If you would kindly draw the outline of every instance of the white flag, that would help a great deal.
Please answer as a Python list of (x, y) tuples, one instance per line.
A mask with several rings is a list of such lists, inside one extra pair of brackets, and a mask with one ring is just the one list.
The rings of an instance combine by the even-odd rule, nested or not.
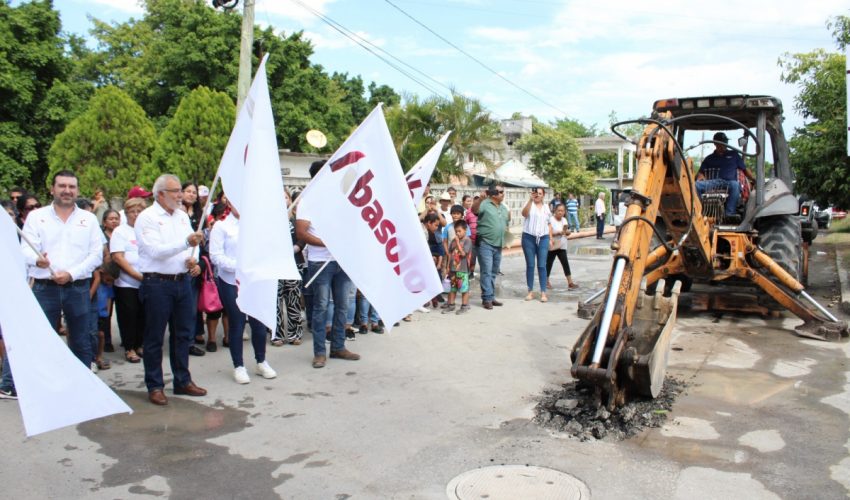
[(0, 217), (0, 252), (5, 257), (0, 260), (0, 274), (3, 278), (3, 284), (0, 288), (0, 325), (18, 396), (26, 434), (30, 436), (101, 417), (119, 413), (132, 413), (131, 408), (74, 355), (54, 330), (27, 284), (25, 266), (14, 224), (10, 217)]
[(405, 177), (413, 202), (414, 206), (418, 206), (421, 200), (426, 186), (429, 182), (441, 154), (444, 145), (451, 132), (451, 130), (441, 137), (435, 145), (421, 158), (417, 162), (407, 173)]
[(388, 328), (443, 290), (414, 206), (380, 106), (378, 106), (334, 154), (302, 193), (300, 205), (311, 213), (311, 224), (337, 262), (374, 307)]
[(249, 92), (240, 111), (219, 168), (219, 173), (226, 196), (240, 214), (236, 277), (238, 284), (237, 303), (241, 311), (257, 319), (271, 329), (276, 328), (277, 302), (277, 283), (279, 279), (301, 279), (295, 263), (277, 146), (276, 136), (265, 69), (266, 55), (260, 64)]

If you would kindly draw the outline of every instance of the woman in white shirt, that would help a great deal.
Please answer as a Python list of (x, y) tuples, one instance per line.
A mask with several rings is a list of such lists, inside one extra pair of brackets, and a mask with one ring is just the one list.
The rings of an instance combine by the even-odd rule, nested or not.
[(546, 264), (549, 245), (549, 219), (551, 215), (550, 209), (544, 201), (545, 190), (541, 188), (532, 188), (530, 197), (521, 212), (524, 219), (523, 224), (522, 247), (526, 263), (526, 274), (528, 293), (525, 300), (531, 300), (535, 297), (533, 292), (534, 284), (534, 276), (535, 266), (538, 272), (541, 292), (540, 297), (540, 302), (547, 302), (546, 289), (547, 278), (546, 271)]
[(265, 378), (270, 379), (276, 377), (276, 372), (270, 367), (265, 358), (266, 352), (266, 327), (260, 321), (241, 312), (236, 302), (237, 293), (236, 278), (236, 259), (239, 240), (239, 212), (227, 201), (231, 211), (227, 218), (215, 224), (210, 234), (209, 249), (210, 258), (218, 273), (216, 280), (221, 301), (229, 320), (228, 331), (229, 347), (234, 368), (234, 379), (239, 385), (251, 382), (243, 361), (243, 344), (240, 340), (247, 320), (251, 328), (251, 339), (257, 364), (256, 373)]
[(138, 216), (146, 207), (146, 201), (142, 198), (133, 198), (126, 200), (124, 210), (127, 222), (113, 229), (109, 244), (109, 251), (113, 260), (120, 269), (119, 277), (114, 283), (115, 305), (122, 344), (125, 350), (125, 359), (132, 364), (141, 362), (143, 334), (145, 326), (145, 315), (144, 308), (139, 298), (139, 286), (143, 278), (137, 267), (139, 256), (134, 226)]
[[(579, 286), (572, 280), (570, 266), (568, 261), (567, 252), (568, 242), (567, 237), (570, 233), (569, 225), (565, 216), (566, 210), (565, 205), (561, 204), (556, 206), (554, 214), (549, 223), (550, 233), (550, 244), (546, 264), (546, 273), (547, 277), (551, 277), (551, 269), (556, 258), (560, 261), (570, 290), (577, 289)], [(551, 281), (547, 281), (547, 288), (552, 288)]]

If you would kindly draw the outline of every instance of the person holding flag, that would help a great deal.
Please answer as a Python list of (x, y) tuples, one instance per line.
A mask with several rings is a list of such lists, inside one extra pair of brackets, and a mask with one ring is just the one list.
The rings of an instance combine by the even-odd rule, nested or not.
[[(308, 259), (308, 269), (307, 274), (312, 280), (312, 307), (311, 328), (313, 339), (314, 357), (312, 363), (313, 368), (323, 368), (327, 362), (325, 325), (327, 321), (327, 312), (330, 299), (333, 296), (334, 305), (331, 332), (331, 344), (330, 357), (354, 361), (360, 359), (360, 355), (350, 351), (345, 347), (345, 326), (349, 303), (349, 296), (353, 293), (354, 285), (346, 273), (340, 266), (329, 251), (311, 223), (312, 217), (309, 206), (302, 201), (297, 210), (296, 221), (296, 239), (305, 242)], [(310, 174), (313, 179), (325, 163), (323, 162), (314, 162), (310, 168)]]
[(145, 310), (146, 322), (143, 341), (143, 357), (145, 372), (145, 381), (151, 403), (161, 406), (167, 405), (168, 401), (163, 391), (164, 384), (162, 366), (164, 332), (169, 324), (173, 327), (169, 339), (169, 356), (174, 382), (174, 393), (191, 396), (204, 396), (208, 391), (194, 384), (189, 371), (189, 349), (194, 340), (195, 315), (197, 306), (191, 286), (191, 277), (200, 274), (200, 267), (193, 256), (194, 250), (203, 240), (202, 233), (193, 231), (188, 215), (180, 209), (183, 194), (179, 178), (169, 174), (163, 174), (155, 181), (153, 190), (155, 202), (138, 216), (134, 227), (139, 253), (138, 269), (143, 277), (139, 294)]
[(251, 339), (257, 364), (255, 372), (267, 380), (278, 376), (265, 359), (266, 347), (266, 328), (260, 321), (242, 312), (236, 303), (237, 291), (236, 268), (239, 239), (239, 211), (228, 202), (230, 213), (226, 219), (215, 224), (210, 235), (209, 250), (211, 260), (218, 272), (217, 285), (220, 297), (229, 320), (229, 338), (235, 340), (228, 343), (234, 368), (234, 380), (241, 385), (251, 382), (243, 361), (243, 342), (239, 341), (247, 319), (251, 329)]
[[(317, 307), (320, 300), (327, 301), (327, 294), (321, 298), (322, 280), (333, 288), (335, 307), (347, 308), (349, 280), (360, 290), (384, 321), (386, 330), (442, 290), (442, 284), (437, 274), (415, 210), (415, 193), (404, 176), (379, 104), (330, 158), (325, 166), (311, 170), (314, 177), (301, 194), (296, 219), (296, 231), (298, 239), (305, 238), (309, 246), (310, 273), (320, 284), (314, 291), (313, 327), (315, 364), (324, 366), (323, 320)], [(333, 325), (331, 357), (358, 359), (357, 355), (350, 356), (342, 343), (345, 314), (337, 314)]]
[[(274, 123), (265, 68), (268, 54), (261, 61), (248, 94), (239, 111), (237, 120), (229, 139), (210, 193), (212, 197), (220, 177), (229, 204), (238, 214), (238, 243), (228, 255), (233, 258), (233, 283), (238, 283), (235, 299), (239, 312), (259, 321), (267, 328), (274, 330), (277, 325), (277, 292), (279, 280), (297, 280), (301, 278), (295, 262), (290, 232), (280, 229), (288, 227), (288, 219)], [(268, 378), (275, 372), (264, 364), (257, 372)], [(230, 338), (230, 348), (240, 339), (241, 334)], [(255, 352), (261, 365), (264, 360), (255, 343)], [(241, 362), (236, 355), (234, 364)]]

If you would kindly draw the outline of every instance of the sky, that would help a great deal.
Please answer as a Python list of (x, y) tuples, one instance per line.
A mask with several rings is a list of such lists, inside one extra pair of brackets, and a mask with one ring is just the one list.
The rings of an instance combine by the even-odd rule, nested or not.
[[(797, 0), (706, 0), (561, 0), (256, 0), (255, 22), (286, 35), (302, 30), (316, 49), (311, 60), (331, 72), (343, 72), (393, 87), (398, 92), (426, 97), (436, 93), (447, 97), (449, 89), (480, 100), (496, 119), (509, 118), (515, 111), (548, 122), (566, 117), (607, 129), (611, 112), (621, 120), (647, 116), (655, 99), (724, 94), (768, 94), (783, 100), (788, 137), (804, 120), (792, 109), (796, 88), (781, 82), (778, 61), (782, 54), (808, 52), (816, 48), (838, 51), (825, 24), (829, 16), (849, 14), (847, 0), (820, 0), (803, 5)], [(136, 0), (54, 0), (66, 31), (86, 36), (91, 24), (87, 16), (120, 23), (143, 13)], [(319, 15), (339, 26), (404, 72), (392, 67), (324, 22)]]

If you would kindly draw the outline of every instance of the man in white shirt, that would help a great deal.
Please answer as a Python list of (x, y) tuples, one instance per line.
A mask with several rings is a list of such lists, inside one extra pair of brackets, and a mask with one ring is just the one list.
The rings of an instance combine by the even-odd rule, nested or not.
[(603, 239), (604, 226), (605, 222), (605, 192), (600, 192), (597, 199), (595, 203), (596, 231), (596, 239)]
[(95, 216), (91, 213), (78, 208), (75, 202), (79, 193), (78, 179), (72, 171), (63, 170), (53, 175), (53, 183), (50, 190), (54, 200), (52, 204), (32, 211), (27, 217), (23, 232), (40, 253), (41, 257), (25, 242), (21, 242), (24, 258), (29, 267), (29, 276), (34, 279), (33, 293), (41, 306), (51, 325), (58, 325), (60, 314), (64, 313), (67, 325), (69, 348), (88, 368), (93, 360), (92, 342), (89, 325), (91, 304), (89, 292), (92, 273), (103, 261), (103, 234)]
[[(308, 255), (308, 271), (305, 278), (308, 282), (314, 275), (315, 278), (310, 286), (312, 290), (312, 311), (310, 327), (312, 331), (314, 356), (312, 364), (313, 368), (323, 368), (326, 363), (326, 334), (325, 330), (327, 311), (330, 300), (333, 296), (334, 310), (331, 331), (331, 342), (330, 357), (348, 360), (359, 360), (361, 356), (346, 349), (345, 344), (345, 326), (350, 300), (356, 291), (353, 283), (328, 250), (311, 224), (310, 210), (324, 208), (307, 206), (303, 200), (298, 206), (295, 226), (297, 239), (305, 242)], [(325, 161), (316, 161), (310, 167), (311, 178), (315, 176)]]
[(158, 405), (167, 405), (167, 399), (163, 391), (162, 353), (165, 328), (170, 322), (169, 355), (175, 394), (194, 396), (206, 396), (206, 391), (193, 383), (189, 369), (189, 349), (194, 340), (194, 328), (197, 306), (191, 286), (191, 278), (200, 274), (200, 267), (193, 255), (193, 249), (203, 241), (203, 234), (192, 229), (188, 215), (180, 209), (183, 194), (180, 181), (175, 175), (163, 174), (156, 180), (153, 190), (155, 202), (139, 215), (134, 226), (139, 253), (138, 270), (144, 276), (138, 293), (144, 305), (146, 319), (143, 357), (145, 372), (145, 381), (151, 403)]

